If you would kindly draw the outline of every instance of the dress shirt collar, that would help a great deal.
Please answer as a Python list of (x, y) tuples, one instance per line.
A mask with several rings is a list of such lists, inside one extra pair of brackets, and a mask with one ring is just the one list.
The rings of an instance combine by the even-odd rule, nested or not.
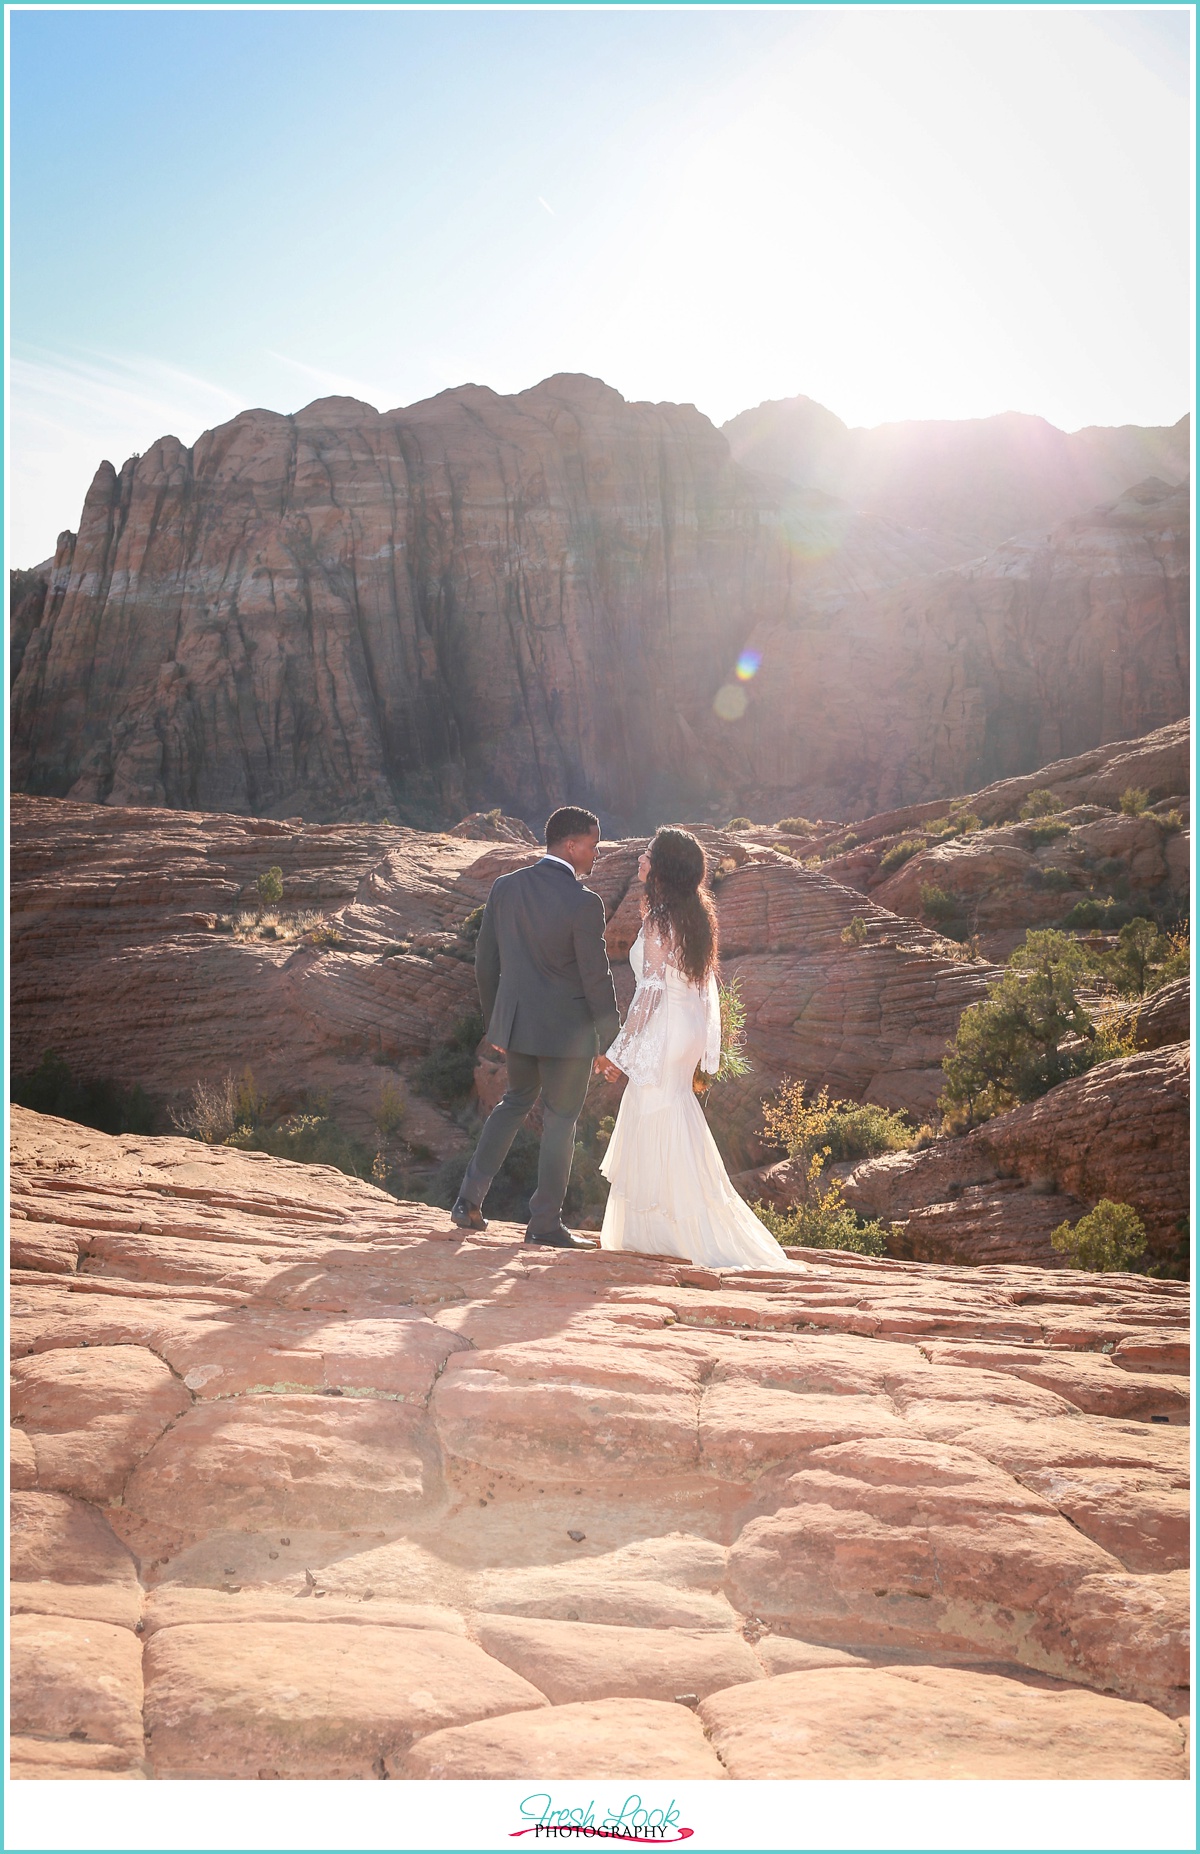
[(555, 863), (565, 868), (577, 882), (581, 879), (572, 865), (564, 859), (546, 851), (541, 860), (547, 862)]

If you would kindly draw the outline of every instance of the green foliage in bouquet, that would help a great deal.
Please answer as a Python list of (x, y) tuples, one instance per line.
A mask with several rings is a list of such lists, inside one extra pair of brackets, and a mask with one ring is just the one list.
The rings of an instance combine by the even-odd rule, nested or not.
[(746, 1010), (740, 991), (739, 979), (735, 978), (727, 985), (719, 984), (721, 1027), (721, 1055), (717, 1072), (710, 1076), (698, 1067), (693, 1083), (694, 1091), (703, 1099), (711, 1087), (721, 1082), (742, 1077), (749, 1073), (751, 1066), (744, 1053)]

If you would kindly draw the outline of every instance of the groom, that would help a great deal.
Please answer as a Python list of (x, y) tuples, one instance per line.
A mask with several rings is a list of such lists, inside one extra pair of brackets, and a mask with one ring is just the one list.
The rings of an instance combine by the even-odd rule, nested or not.
[(486, 1230), (481, 1205), (518, 1129), (541, 1092), (544, 1117), (537, 1188), (532, 1198), (526, 1241), (560, 1248), (591, 1249), (596, 1243), (569, 1232), (561, 1218), (573, 1158), (575, 1129), (593, 1071), (612, 1073), (602, 1053), (619, 1033), (620, 1021), (604, 939), (605, 915), (601, 898), (581, 884), (595, 862), (601, 826), (593, 813), (573, 806), (556, 809), (546, 824), (546, 853), (537, 864), (498, 878), (491, 889), (477, 940), (476, 975), (490, 1044), (506, 1054), (508, 1089), (485, 1123), (450, 1215), (462, 1229)]

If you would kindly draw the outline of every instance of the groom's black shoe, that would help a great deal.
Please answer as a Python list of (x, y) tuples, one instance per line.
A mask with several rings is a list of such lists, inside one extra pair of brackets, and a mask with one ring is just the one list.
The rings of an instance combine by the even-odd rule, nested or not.
[(592, 1239), (573, 1234), (560, 1221), (551, 1231), (544, 1233), (534, 1233), (531, 1229), (527, 1229), (525, 1239), (526, 1243), (565, 1249), (590, 1250), (599, 1247)]
[(451, 1221), (458, 1227), (465, 1230), (482, 1231), (487, 1229), (488, 1223), (482, 1214), (481, 1208), (459, 1197), (450, 1211)]

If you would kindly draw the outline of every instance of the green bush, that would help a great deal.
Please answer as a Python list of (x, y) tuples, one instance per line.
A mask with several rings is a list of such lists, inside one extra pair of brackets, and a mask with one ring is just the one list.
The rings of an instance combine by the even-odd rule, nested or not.
[(256, 887), (260, 902), (264, 907), (279, 903), (282, 899), (284, 891), (282, 873), (280, 866), (274, 865), (256, 878)]
[(836, 1183), (823, 1193), (813, 1195), (812, 1200), (782, 1212), (758, 1201), (752, 1207), (759, 1219), (779, 1243), (818, 1249), (828, 1249), (881, 1257), (887, 1251), (884, 1227), (878, 1220), (863, 1220), (845, 1203), (840, 1187)]
[(1088, 895), (1075, 903), (1063, 918), (1062, 926), (1067, 929), (1083, 929), (1094, 928), (1106, 931), (1112, 931), (1132, 918), (1132, 909), (1126, 901), (1114, 899), (1111, 895), (1101, 902), (1095, 895)]
[(775, 827), (780, 833), (809, 836), (818, 834), (818, 826), (813, 822), (803, 817), (789, 817), (779, 821)]
[(981, 821), (977, 814), (969, 810), (962, 810), (952, 807), (949, 814), (921, 825), (922, 835), (939, 840), (967, 834), (981, 827)]
[(1019, 816), (1021, 820), (1034, 819), (1052, 815), (1062, 810), (1062, 803), (1049, 788), (1038, 788), (1030, 792), (1020, 807)]
[(111, 1134), (147, 1134), (155, 1131), (156, 1115), (149, 1098), (138, 1083), (128, 1087), (105, 1076), (82, 1081), (73, 1074), (65, 1059), (53, 1050), (45, 1050), (36, 1069), (12, 1079), (11, 1100), (37, 1112), (77, 1122)]
[(1151, 919), (1137, 916), (1120, 927), (1116, 947), (1092, 956), (1093, 967), (1125, 997), (1141, 997), (1177, 977), (1189, 975), (1190, 967), (1190, 943), (1187, 934), (1165, 935)]
[(946, 1084), (938, 1104), (951, 1125), (973, 1125), (1019, 1103), (1034, 1100), (1060, 1082), (1085, 1071), (1099, 1059), (1095, 1025), (1076, 994), (1088, 971), (1088, 962), (1077, 942), (1059, 931), (1029, 931), (1024, 944), (1013, 951), (1004, 974), (989, 985), (987, 999), (968, 1008), (961, 1017), (952, 1051), (942, 1060)]
[(372, 1155), (361, 1143), (350, 1136), (325, 1112), (310, 1112), (291, 1115), (271, 1125), (242, 1126), (223, 1143), (244, 1150), (257, 1151), (303, 1163), (328, 1165), (355, 1177), (368, 1178), (372, 1175)]
[(1119, 802), (1119, 807), (1122, 813), (1129, 816), (1139, 816), (1147, 810), (1151, 796), (1146, 789), (1130, 786), (1122, 792)]
[(474, 1088), (475, 1056), (472, 1050), (441, 1045), (433, 1050), (418, 1064), (413, 1077), (413, 1087), (420, 1094), (445, 1107), (457, 1105), (468, 1099)]
[(1029, 824), (1025, 834), (1026, 838), (1033, 847), (1037, 847), (1070, 833), (1071, 825), (1063, 819), (1051, 818)]
[(915, 1133), (904, 1114), (875, 1104), (830, 1099), (826, 1086), (811, 1100), (806, 1099), (804, 1080), (785, 1081), (774, 1096), (764, 1101), (763, 1135), (771, 1142), (783, 1146), (791, 1158), (818, 1155), (837, 1161), (855, 1160), (909, 1148)]
[(900, 867), (912, 857), (928, 847), (927, 839), (923, 836), (913, 836), (900, 839), (881, 855), (879, 866), (880, 870), (890, 872)]
[(962, 905), (958, 898), (937, 885), (922, 883), (920, 889), (921, 910), (926, 919), (942, 923), (960, 918), (962, 914)]
[(1181, 831), (1185, 828), (1183, 816), (1177, 808), (1173, 808), (1160, 816), (1158, 820), (1165, 834), (1171, 834)]
[(843, 944), (851, 946), (860, 946), (866, 942), (869, 930), (865, 917), (856, 914), (841, 932), (840, 939)]
[(1076, 886), (1077, 878), (1072, 872), (1062, 867), (1050, 865), (1043, 868), (1035, 868), (1030, 871), (1030, 878), (1036, 885), (1054, 892), (1061, 892)]
[(747, 830), (753, 828), (752, 821), (747, 817), (736, 817), (730, 819), (726, 827), (730, 831)]
[(1093, 1272), (1128, 1272), (1146, 1250), (1146, 1231), (1142, 1220), (1131, 1206), (1108, 1199), (1101, 1199), (1092, 1211), (1082, 1216), (1073, 1227), (1066, 1220), (1051, 1232), (1051, 1242), (1056, 1251), (1066, 1254), (1072, 1267)]
[(459, 935), (466, 943), (472, 947), (476, 945), (483, 917), (484, 909), (482, 903), (469, 913), (458, 927), (457, 931)]
[(403, 1124), (407, 1115), (407, 1103), (394, 1081), (387, 1079), (382, 1083), (377, 1103), (372, 1116), (381, 1137), (386, 1139), (394, 1136)]

